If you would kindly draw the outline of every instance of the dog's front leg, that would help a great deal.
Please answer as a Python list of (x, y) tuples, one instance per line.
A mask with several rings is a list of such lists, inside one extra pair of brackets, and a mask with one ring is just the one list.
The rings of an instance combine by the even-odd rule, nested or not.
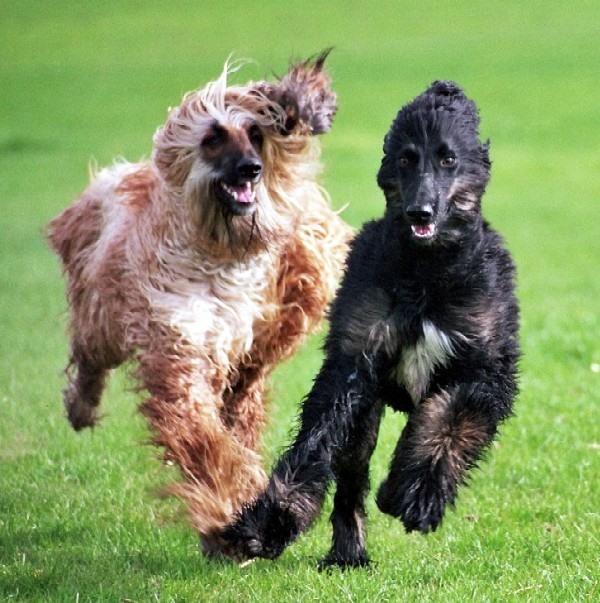
[(484, 450), (494, 437), (499, 421), (507, 416), (510, 406), (509, 397), (506, 392), (510, 389), (499, 377), (494, 384), (483, 379), (479, 382), (450, 386), (424, 400), (411, 415), (396, 448), (388, 476), (381, 486), (377, 496), (377, 503), (381, 511), (401, 519), (407, 531), (417, 530), (423, 533), (434, 531), (442, 521), (446, 506), (454, 502), (458, 486), (466, 480), (468, 471), (476, 465)]
[(107, 366), (108, 362), (103, 363), (96, 359), (95, 361), (90, 358), (90, 354), (84, 352), (82, 346), (73, 342), (70, 363), (66, 371), (70, 381), (64, 392), (64, 402), (68, 418), (73, 428), (77, 431), (87, 427), (92, 427), (96, 425), (99, 419), (98, 412), (100, 401), (111, 366)]
[(350, 363), (330, 358), (325, 363), (315, 381), (314, 385), (303, 406), (299, 432), (294, 443), (276, 464), (267, 489), (254, 503), (243, 510), (236, 522), (226, 529), (223, 536), (234, 548), (247, 557), (262, 557), (274, 559), (303, 532), (307, 530), (320, 513), (328, 486), (334, 478), (334, 466), (336, 455), (347, 448), (350, 436), (363, 408), (373, 404), (375, 386), (370, 375), (359, 375), (357, 370)]
[[(249, 366), (241, 366), (237, 371), (237, 379), (234, 385), (224, 392), (221, 414), (224, 423), (244, 446), (257, 452), (261, 446), (261, 435), (266, 422), (265, 399), (264, 389), (267, 371), (262, 367), (251, 365)], [(249, 356), (255, 358), (251, 352)]]
[(228, 523), (236, 512), (266, 486), (267, 476), (262, 468), (258, 454), (243, 445), (222, 420), (221, 411), (223, 403), (218, 370), (209, 362), (182, 353), (181, 346), (173, 349), (150, 350), (140, 354), (137, 376), (151, 395), (141, 406), (141, 412), (149, 421), (155, 444), (164, 448), (166, 460), (179, 465), (184, 482), (175, 484), (170, 490), (188, 504), (193, 524), (201, 535), (211, 537), (214, 532)]

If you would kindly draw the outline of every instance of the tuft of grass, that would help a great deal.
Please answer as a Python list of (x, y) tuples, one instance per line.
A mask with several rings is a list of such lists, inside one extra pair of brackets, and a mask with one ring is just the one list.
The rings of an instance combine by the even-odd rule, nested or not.
[[(593, 601), (599, 597), (600, 339), (597, 203), (600, 193), (597, 102), (598, 5), (588, 2), (571, 5), (556, 0), (524, 2), (427, 1), (422, 3), (342, 0), (310, 5), (300, 0), (281, 2), (163, 2), (129, 0), (110, 6), (98, 0), (83, 3), (4, 0), (0, 25), (0, 358), (0, 601), (446, 601)], [(398, 109), (436, 79), (456, 79), (480, 105), (483, 134), (492, 140), (493, 178), (484, 202), (487, 217), (504, 235), (518, 263), (524, 357), (517, 413), (439, 531), (427, 537), (406, 535), (398, 522), (381, 515), (369, 499), (369, 547), (374, 563), (368, 570), (317, 573), (316, 562), (329, 547), (328, 504), (316, 526), (276, 562), (259, 561), (246, 567), (204, 560), (178, 501), (158, 497), (161, 485), (174, 478), (172, 469), (160, 466), (147, 438), (125, 371), (117, 371), (104, 399), (104, 423), (92, 432), (73, 434), (63, 417), (61, 394), (66, 353), (64, 292), (58, 264), (43, 242), (43, 225), (77, 196), (87, 182), (87, 165), (94, 160), (102, 165), (121, 155), (133, 160), (150, 155), (152, 134), (184, 92), (217, 76), (227, 56), (255, 58), (238, 76), (244, 81), (283, 72), (289, 59), (304, 57), (334, 45), (329, 63), (341, 105), (332, 133), (323, 138), (324, 181), (337, 208), (349, 204), (343, 215), (355, 226), (383, 212), (383, 200), (375, 182), (383, 137)], [(272, 421), (265, 440), (268, 463), (288, 441), (298, 406), (321, 362), (318, 335), (291, 361), (279, 367), (273, 380)], [(372, 465), (374, 486), (382, 480), (404, 419), (389, 412)]]

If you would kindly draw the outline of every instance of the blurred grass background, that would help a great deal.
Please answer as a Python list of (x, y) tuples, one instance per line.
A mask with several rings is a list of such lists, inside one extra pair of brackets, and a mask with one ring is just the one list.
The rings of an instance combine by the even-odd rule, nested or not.
[[(81, 1), (3, 0), (0, 11), (0, 600), (63, 601), (237, 601), (599, 601), (600, 295), (598, 62), (600, 55), (600, 6), (597, 2), (439, 1), (303, 1)], [(341, 107), (332, 132), (323, 139), (324, 181), (337, 208), (349, 204), (343, 215), (355, 226), (383, 211), (383, 201), (375, 183), (383, 137), (398, 109), (436, 79), (455, 79), (480, 106), (483, 136), (491, 138), (492, 180), (483, 204), (488, 218), (505, 236), (518, 264), (524, 356), (517, 416), (505, 426), (499, 443), (439, 532), (426, 538), (404, 534), (400, 524), (380, 514), (370, 501), (369, 547), (376, 564), (367, 571), (316, 573), (315, 562), (328, 548), (330, 532), (326, 516), (276, 563), (258, 562), (244, 569), (203, 560), (175, 501), (156, 498), (157, 486), (173, 477), (155, 461), (152, 448), (140, 445), (147, 437), (123, 371), (116, 374), (104, 401), (105, 421), (94, 433), (74, 434), (64, 420), (61, 399), (66, 352), (64, 287), (57, 262), (45, 246), (42, 227), (86, 187), (88, 163), (108, 164), (118, 155), (133, 160), (150, 156), (152, 134), (184, 93), (216, 77), (229, 54), (254, 59), (239, 75), (239, 82), (283, 73), (289, 61), (309, 56), (329, 46), (336, 47), (328, 61)], [(291, 362), (279, 368), (273, 386), (272, 425), (266, 438), (269, 459), (286, 443), (297, 407), (321, 361), (318, 336)], [(403, 419), (387, 416), (372, 469), (375, 486), (383, 476)]]

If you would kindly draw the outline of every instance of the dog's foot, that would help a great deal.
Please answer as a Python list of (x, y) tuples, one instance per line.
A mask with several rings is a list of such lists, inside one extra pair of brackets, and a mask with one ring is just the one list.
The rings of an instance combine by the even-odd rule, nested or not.
[(318, 570), (323, 571), (334, 568), (348, 569), (366, 567), (371, 563), (366, 551), (362, 550), (352, 555), (346, 554), (346, 555), (338, 553), (332, 549), (318, 564)]
[(77, 389), (74, 384), (70, 384), (64, 392), (64, 403), (68, 420), (75, 431), (80, 431), (85, 428), (95, 426), (99, 420), (97, 405), (91, 405), (82, 400)]
[(238, 557), (252, 558), (257, 557), (273, 560), (280, 556), (288, 545), (292, 543), (298, 536), (300, 532), (296, 519), (289, 509), (281, 506), (276, 502), (264, 495), (252, 505), (243, 509), (235, 522), (222, 530), (219, 537), (226, 542), (229, 549), (235, 551)]
[(383, 482), (377, 494), (376, 501), (378, 508), (384, 513), (399, 518), (402, 522), (407, 532), (418, 531), (425, 534), (435, 531), (442, 521), (444, 516), (445, 508), (451, 498), (434, 476), (425, 474), (418, 474), (398, 479), (399, 483), (390, 483), (389, 479)]

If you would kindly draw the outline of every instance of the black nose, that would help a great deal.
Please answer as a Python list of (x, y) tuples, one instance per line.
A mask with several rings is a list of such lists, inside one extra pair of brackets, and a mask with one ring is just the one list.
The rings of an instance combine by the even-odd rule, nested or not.
[(260, 176), (262, 169), (262, 163), (256, 158), (242, 158), (237, 164), (236, 168), (239, 178), (246, 181), (255, 181)]
[(406, 208), (406, 214), (410, 221), (417, 223), (426, 223), (430, 222), (433, 217), (434, 213), (433, 207), (429, 203), (424, 205), (412, 205)]

